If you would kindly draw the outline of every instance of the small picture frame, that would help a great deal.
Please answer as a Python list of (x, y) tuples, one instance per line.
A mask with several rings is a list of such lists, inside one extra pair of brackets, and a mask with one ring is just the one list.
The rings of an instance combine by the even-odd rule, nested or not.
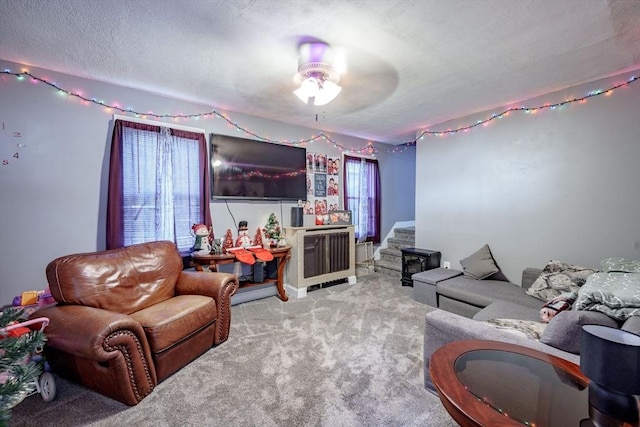
[(349, 225), (353, 224), (352, 223), (351, 216), (352, 212), (349, 210), (337, 210), (329, 212), (329, 224)]

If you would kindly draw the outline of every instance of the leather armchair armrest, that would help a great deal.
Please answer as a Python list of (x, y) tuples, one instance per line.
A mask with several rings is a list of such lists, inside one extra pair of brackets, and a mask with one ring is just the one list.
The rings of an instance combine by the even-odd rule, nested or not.
[(217, 302), (223, 298), (232, 296), (238, 290), (238, 281), (235, 275), (228, 273), (209, 272), (211, 273), (191, 271), (182, 271), (176, 284), (176, 294), (181, 295), (203, 295), (213, 297)]
[(142, 326), (130, 316), (93, 307), (76, 305), (56, 305), (43, 308), (34, 313), (29, 317), (47, 317), (50, 321), (45, 330), (46, 340), (45, 351), (54, 371), (60, 375), (66, 376), (100, 393), (130, 405), (135, 405), (153, 390), (158, 381), (148, 342)]
[(214, 341), (214, 345), (218, 345), (228, 339), (231, 317), (231, 297), (238, 291), (239, 283), (235, 275), (227, 273), (210, 273), (190, 271), (182, 271), (176, 284), (176, 294), (181, 295), (190, 294), (203, 295), (213, 297), (216, 302), (217, 314), (216, 327)]
[(99, 361), (106, 361), (117, 357), (116, 351), (110, 349), (110, 342), (118, 331), (127, 331), (136, 342), (134, 351), (139, 349), (147, 360), (150, 360), (150, 352), (143, 328), (137, 321), (127, 315), (92, 307), (76, 305), (56, 305), (44, 308), (33, 313), (30, 317), (48, 317), (50, 322), (45, 331), (47, 339), (46, 345), (66, 352), (76, 356)]

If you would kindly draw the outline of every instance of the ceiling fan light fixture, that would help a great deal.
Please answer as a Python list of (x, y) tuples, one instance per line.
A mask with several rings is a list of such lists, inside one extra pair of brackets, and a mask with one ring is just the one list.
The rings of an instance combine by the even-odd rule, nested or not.
[(331, 55), (329, 46), (324, 43), (304, 43), (300, 48), (301, 55), (299, 61), (298, 71), (294, 77), (294, 82), (300, 87), (292, 92), (306, 104), (321, 105), (325, 105), (335, 99), (342, 89), (339, 85), (340, 77), (333, 67), (327, 63)]
[(315, 97), (314, 100), (314, 104), (320, 106), (327, 104), (337, 97), (337, 95), (341, 92), (342, 88), (336, 84), (331, 81), (326, 80), (323, 84), (321, 89)]
[(299, 88), (293, 92), (296, 96), (306, 104), (307, 104), (310, 98), (315, 98), (320, 91), (320, 82), (316, 78), (312, 77), (308, 77), (303, 80), (300, 84)]

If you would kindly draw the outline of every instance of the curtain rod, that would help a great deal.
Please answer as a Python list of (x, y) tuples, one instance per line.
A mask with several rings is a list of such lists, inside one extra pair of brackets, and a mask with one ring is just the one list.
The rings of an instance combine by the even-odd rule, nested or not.
[(172, 123), (160, 121), (145, 119), (115, 114), (113, 114), (113, 119), (116, 120), (118, 119), (133, 122), (152, 125), (157, 126), (169, 127), (175, 129), (183, 130), (188, 131), (200, 133), (204, 133), (206, 137), (206, 130), (202, 128), (198, 128), (180, 125)]

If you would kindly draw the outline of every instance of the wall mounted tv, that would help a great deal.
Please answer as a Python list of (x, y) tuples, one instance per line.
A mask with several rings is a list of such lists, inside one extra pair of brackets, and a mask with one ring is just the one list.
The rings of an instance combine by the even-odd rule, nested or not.
[(306, 200), (306, 149), (298, 147), (227, 136), (212, 134), (210, 139), (211, 191), (213, 199), (293, 200)]

